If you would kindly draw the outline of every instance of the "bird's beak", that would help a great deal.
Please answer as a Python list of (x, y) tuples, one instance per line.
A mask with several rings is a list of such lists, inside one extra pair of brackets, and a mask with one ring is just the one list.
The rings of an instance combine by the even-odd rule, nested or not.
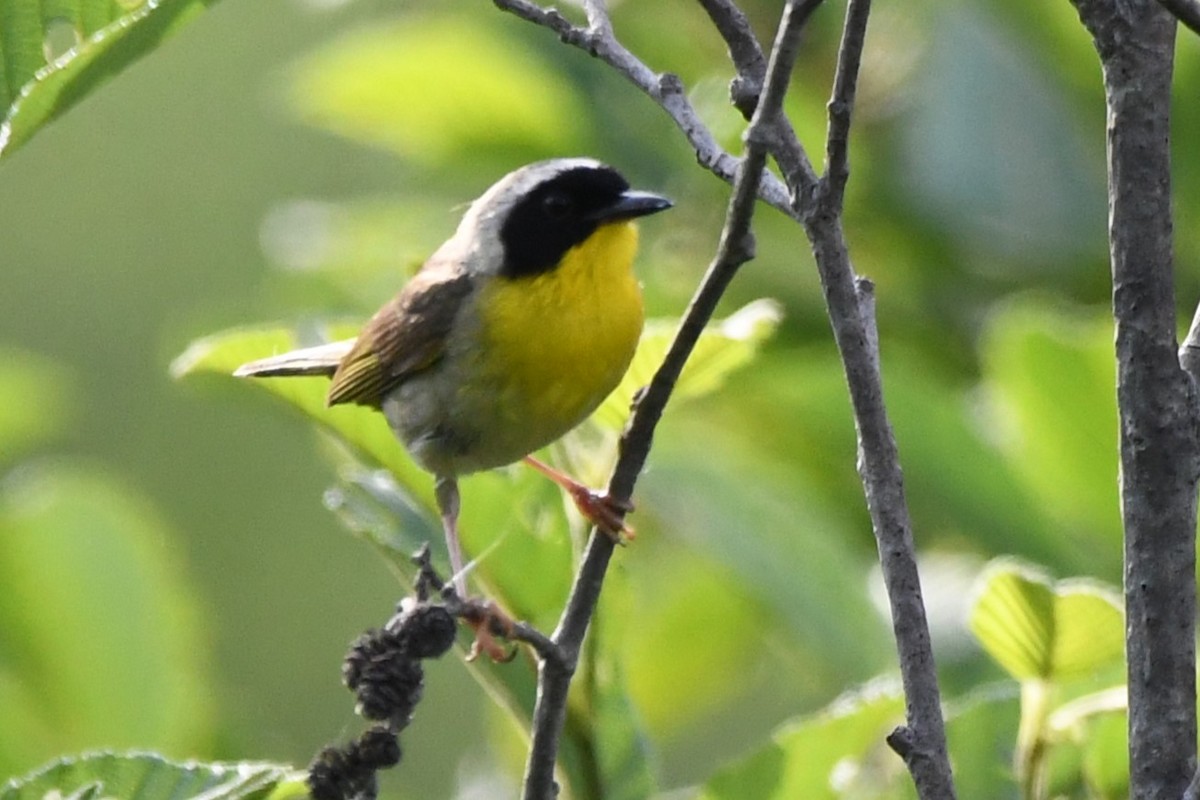
[(674, 203), (666, 197), (649, 192), (630, 189), (623, 192), (614, 202), (592, 212), (588, 217), (597, 222), (609, 222), (639, 217), (653, 214), (671, 207)]

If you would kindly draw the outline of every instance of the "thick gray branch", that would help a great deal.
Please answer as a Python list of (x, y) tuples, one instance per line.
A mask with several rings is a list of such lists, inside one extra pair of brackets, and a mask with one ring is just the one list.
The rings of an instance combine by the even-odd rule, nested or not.
[(1115, 320), (1120, 442), (1122, 512), (1125, 530), (1125, 583), (1132, 799), (1181, 798), (1194, 774), (1196, 749), (1195, 610), (1196, 455), (1195, 386), (1181, 367), (1177, 352), (1173, 275), (1169, 137), (1169, 117), (1175, 21), (1155, 0), (1073, 0), (1101, 56), (1108, 112), (1109, 233)]

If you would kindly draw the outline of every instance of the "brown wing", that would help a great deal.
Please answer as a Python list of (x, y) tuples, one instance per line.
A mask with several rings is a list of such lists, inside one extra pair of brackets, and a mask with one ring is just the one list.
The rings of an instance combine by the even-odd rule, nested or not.
[(472, 290), (472, 280), (469, 275), (448, 265), (429, 264), (417, 274), (404, 289), (368, 322), (351, 349), (339, 363), (327, 396), (327, 405), (347, 403), (379, 407), (384, 396), (408, 377), (431, 367), (442, 357), (447, 337), (462, 303)]

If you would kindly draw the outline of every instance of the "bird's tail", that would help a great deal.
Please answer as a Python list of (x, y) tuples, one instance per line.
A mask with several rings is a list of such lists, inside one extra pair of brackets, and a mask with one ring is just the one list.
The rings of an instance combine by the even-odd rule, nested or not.
[(353, 346), (355, 340), (344, 340), (296, 350), (246, 363), (236, 369), (233, 374), (240, 377), (320, 376), (332, 376), (340, 363)]

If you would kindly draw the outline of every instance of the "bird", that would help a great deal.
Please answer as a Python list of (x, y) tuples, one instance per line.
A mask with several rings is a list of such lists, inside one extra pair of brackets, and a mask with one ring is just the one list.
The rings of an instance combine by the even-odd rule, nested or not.
[(636, 219), (669, 209), (674, 203), (661, 194), (633, 189), (617, 169), (591, 158), (556, 158), (523, 166), (502, 177), (467, 208), (454, 234), (431, 255), (409, 282), (366, 323), (357, 337), (273, 355), (240, 366), (234, 375), (259, 378), (321, 375), (331, 378), (326, 405), (354, 404), (379, 410), (414, 461), (433, 476), (437, 503), (449, 553), (453, 585), (460, 598), (467, 598), (463, 555), (458, 534), (459, 476), (524, 461), (563, 487), (587, 519), (618, 540), (626, 529), (623, 519), (629, 509), (533, 457), (532, 453), (555, 441), (585, 420), (618, 385), (634, 355), (644, 322), (641, 287), (632, 269), (639, 241)]

